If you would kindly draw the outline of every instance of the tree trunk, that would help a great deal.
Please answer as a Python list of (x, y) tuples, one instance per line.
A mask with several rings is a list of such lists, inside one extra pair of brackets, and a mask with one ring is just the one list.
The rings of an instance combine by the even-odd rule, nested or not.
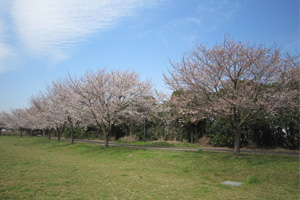
[(110, 134), (106, 133), (105, 134), (105, 148), (108, 148), (108, 135)]
[(194, 144), (194, 135), (192, 130), (191, 135), (191, 144)]
[(234, 157), (236, 157), (240, 156), (240, 141), (241, 131), (241, 127), (237, 126), (235, 127), (234, 128)]
[(74, 144), (74, 132), (72, 130), (71, 143), (72, 144)]
[(166, 142), (169, 132), (170, 130), (168, 125), (165, 129), (165, 132), (163, 136), (163, 141)]
[(23, 135), (23, 131), (24, 130), (20, 129), (20, 137), (24, 136)]
[(144, 116), (144, 139), (143, 137), (144, 141), (145, 144), (146, 136), (146, 126), (145, 122), (146, 124), (145, 118)]
[(69, 115), (68, 117), (68, 121), (71, 128), (71, 144), (74, 144), (74, 131), (75, 133), (73, 122), (71, 117)]
[(60, 142), (60, 140), (61, 132), (59, 128), (57, 128), (57, 141)]
[(35, 132), (31, 129), (30, 128), (31, 137), (33, 137), (34, 133)]
[(110, 124), (107, 126), (103, 126), (103, 130), (105, 138), (105, 148), (108, 148), (108, 138), (111, 133), (112, 128)]
[(130, 142), (132, 142), (132, 131), (130, 126), (129, 128), (130, 138)]
[(2, 128), (0, 128), (0, 137), (2, 134)]
[(71, 144), (74, 144), (74, 133), (75, 131), (73, 125), (71, 127)]
[(114, 128), (113, 132), (114, 136), (114, 141), (118, 140), (117, 139), (116, 130)]
[(51, 130), (47, 130), (48, 134), (48, 138), (50, 141), (51, 137)]

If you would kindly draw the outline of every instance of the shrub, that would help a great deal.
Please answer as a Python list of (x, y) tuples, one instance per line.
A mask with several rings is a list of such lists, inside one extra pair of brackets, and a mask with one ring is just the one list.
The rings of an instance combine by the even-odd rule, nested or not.
[(260, 182), (260, 181), (257, 177), (253, 176), (250, 176), (246, 178), (246, 183), (249, 184), (256, 184)]

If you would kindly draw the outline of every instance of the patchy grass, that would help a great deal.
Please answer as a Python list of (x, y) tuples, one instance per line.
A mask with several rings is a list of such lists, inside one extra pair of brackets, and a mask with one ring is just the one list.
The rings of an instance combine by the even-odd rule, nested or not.
[[(246, 155), (239, 159), (231, 159), (231, 153), (189, 152), (174, 152), (112, 147), (105, 149), (99, 145), (79, 144), (72, 145), (67, 142), (59, 142), (43, 138), (17, 137), (5, 137), (0, 137), (0, 199), (256, 199), (300, 199), (299, 188), (299, 158), (284, 156)], [(243, 186), (237, 187), (227, 186), (219, 183), (227, 180), (243, 182)]]

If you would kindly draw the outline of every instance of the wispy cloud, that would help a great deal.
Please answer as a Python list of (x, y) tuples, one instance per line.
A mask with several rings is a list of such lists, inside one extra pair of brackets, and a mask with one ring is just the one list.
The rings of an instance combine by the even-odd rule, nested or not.
[[(0, 3), (0, 7), (5, 8), (5, 14), (0, 15), (0, 39), (4, 34), (7, 28), (9, 31), (14, 33), (15, 39), (24, 50), (31, 52), (35, 55), (46, 55), (57, 60), (61, 60), (66, 58), (70, 49), (100, 30), (106, 29), (115, 25), (126, 17), (134, 15), (137, 9), (152, 6), (162, 0), (150, 0), (146, 1), (134, 0), (13, 0), (8, 3)], [(0, 64), (5, 59), (9, 57), (13, 54), (13, 47), (5, 40), (0, 40)], [(0, 73), (2, 68), (0, 67)]]
[(14, 60), (16, 55), (12, 46), (0, 42), (0, 73), (7, 72), (5, 71), (12, 70), (12, 65), (11, 65)]
[(14, 61), (15, 55), (15, 50), (13, 46), (6, 41), (10, 40), (10, 36), (9, 32), (10, 26), (8, 22), (7, 11), (9, 7), (9, 1), (5, 2), (6, 1), (1, 1), (0, 4), (0, 73), (2, 73), (11, 69), (11, 67), (10, 63)]
[(17, 30), (23, 42), (34, 51), (54, 54), (58, 52), (60, 56), (64, 49), (72, 48), (79, 41), (102, 29), (105, 29), (116, 24), (120, 20), (125, 17), (133, 15), (135, 9), (146, 5), (144, 4), (150, 4), (154, 1), (149, 1), (146, 3), (142, 3), (137, 0), (64, 0), (15, 0), (12, 7), (12, 13)]
[(208, 18), (212, 19), (212, 17), (218, 20), (227, 20), (231, 18), (236, 11), (240, 8), (241, 4), (244, 1), (238, 0), (203, 0), (205, 1), (200, 1), (202, 2), (198, 4), (198, 11), (204, 18)]
[(181, 39), (191, 46), (195, 44), (195, 43), (203, 33), (214, 31), (220, 27), (223, 26), (224, 22), (229, 21), (234, 17), (236, 12), (242, 7), (243, 2), (239, 0), (201, 0), (191, 11), (187, 12), (176, 19), (167, 23), (164, 28), (168, 32), (176, 32)]

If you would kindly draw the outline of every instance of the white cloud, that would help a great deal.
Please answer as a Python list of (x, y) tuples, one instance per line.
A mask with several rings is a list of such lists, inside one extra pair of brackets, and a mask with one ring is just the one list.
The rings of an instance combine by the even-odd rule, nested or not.
[(149, 1), (131, 0), (14, 0), (11, 6), (11, 15), (19, 37), (25, 46), (36, 54), (37, 53), (50, 55), (54, 58), (59, 60), (65, 58), (69, 49), (76, 45), (80, 41), (86, 39), (92, 34), (100, 30), (105, 29), (114, 25), (125, 17), (132, 16), (137, 8), (154, 5), (157, 1), (153, 0)]

